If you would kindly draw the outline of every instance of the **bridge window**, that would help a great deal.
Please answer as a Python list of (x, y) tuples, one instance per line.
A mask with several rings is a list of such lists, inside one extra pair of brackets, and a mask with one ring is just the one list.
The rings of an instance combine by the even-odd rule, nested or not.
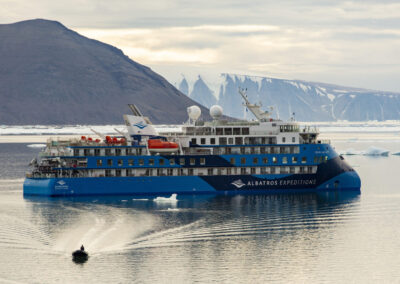
[(206, 144), (206, 139), (205, 138), (201, 138), (201, 143), (202, 145)]
[(228, 137), (228, 144), (231, 145), (233, 144), (234, 140), (231, 136), (229, 139)]
[(238, 145), (242, 145), (243, 143), (243, 138), (241, 137), (235, 137), (235, 144)]
[(216, 135), (223, 135), (223, 128), (216, 128)]
[(240, 128), (233, 128), (233, 135), (240, 135)]
[(232, 135), (232, 128), (225, 128), (224, 131), (224, 135)]
[(215, 138), (211, 138), (210, 140), (210, 144), (213, 145), (215, 145)]
[(192, 145), (198, 144), (197, 143), (196, 138), (192, 138), (191, 141)]
[(249, 128), (242, 128), (242, 135), (249, 135)]

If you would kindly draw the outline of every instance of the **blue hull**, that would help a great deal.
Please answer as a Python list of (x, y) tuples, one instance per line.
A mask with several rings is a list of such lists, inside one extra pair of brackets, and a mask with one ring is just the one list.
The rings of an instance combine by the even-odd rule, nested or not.
[(351, 171), (340, 173), (340, 174), (323, 182), (318, 181), (318, 175), (261, 175), (247, 176), (249, 175), (203, 177), (195, 176), (170, 176), (148, 177), (109, 177), (87, 178), (60, 178), (38, 179), (27, 178), (24, 183), (24, 195), (55, 196), (111, 195), (148, 194), (170, 194), (174, 193), (181, 194), (213, 193), (228, 194), (255, 193), (259, 194), (280, 193), (318, 192), (323, 191), (345, 190), (360, 191), (360, 179), (355, 171)]

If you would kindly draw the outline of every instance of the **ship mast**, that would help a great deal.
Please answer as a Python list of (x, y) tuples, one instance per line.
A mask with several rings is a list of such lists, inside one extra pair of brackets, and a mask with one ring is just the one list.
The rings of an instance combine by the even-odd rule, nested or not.
[(239, 88), (239, 92), (240, 94), (244, 100), (245, 101), (243, 105), (248, 108), (260, 122), (268, 120), (270, 116), (270, 112), (266, 111), (263, 111), (259, 108), (261, 108), (261, 102), (260, 105), (256, 104), (251, 104), (247, 97), (246, 93), (247, 89), (245, 90), (241, 88)]

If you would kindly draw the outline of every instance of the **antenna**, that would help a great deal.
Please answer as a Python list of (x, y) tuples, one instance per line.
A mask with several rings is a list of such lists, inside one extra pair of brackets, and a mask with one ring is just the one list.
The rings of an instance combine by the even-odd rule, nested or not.
[(247, 93), (247, 88), (245, 89), (239, 87), (239, 92), (245, 102), (243, 105), (252, 112), (259, 122), (260, 121), (267, 121), (268, 117), (269, 119), (270, 113), (267, 111), (263, 111), (260, 109), (261, 105), (262, 104), (256, 105), (258, 104), (251, 104), (247, 97), (246, 91)]
[(132, 104), (128, 104), (128, 105), (132, 112), (135, 116), (143, 116), (139, 109), (136, 105)]

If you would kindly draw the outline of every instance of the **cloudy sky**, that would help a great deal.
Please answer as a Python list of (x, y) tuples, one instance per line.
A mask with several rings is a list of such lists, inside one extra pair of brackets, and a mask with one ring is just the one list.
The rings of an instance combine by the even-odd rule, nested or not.
[(119, 0), (108, 1), (98, 0), (0, 0), (0, 23), (8, 23), (35, 18), (43, 18), (56, 20), (86, 36), (112, 44), (123, 50), (132, 59), (148, 66), (163, 75), (173, 83), (180, 79), (182, 73), (192, 77), (199, 73), (211, 80), (220, 73), (231, 73), (325, 82), (357, 87), (400, 92), (400, 3), (396, 1), (351, 1), (301, 0), (291, 1), (285, 0), (273, 1), (204, 0), (200, 1), (178, 0), (125, 1)]

